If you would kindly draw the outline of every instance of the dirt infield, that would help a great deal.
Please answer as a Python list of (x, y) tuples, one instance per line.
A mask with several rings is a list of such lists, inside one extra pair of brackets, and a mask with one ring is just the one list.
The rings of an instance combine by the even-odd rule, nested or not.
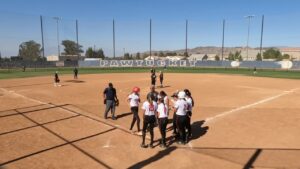
[[(141, 140), (140, 136), (130, 134), (129, 128), (132, 117), (126, 98), (133, 86), (139, 86), (141, 90), (141, 97), (144, 101), (150, 85), (150, 75), (146, 73), (138, 73), (134, 74), (121, 74), (81, 75), (78, 81), (73, 81), (71, 75), (61, 76), (62, 87), (53, 87), (53, 76), (50, 76), (21, 79), (0, 80), (0, 169), (21, 168), (126, 168), (202, 168), (207, 169), (218, 168), (300, 168), (300, 137), (299, 133), (300, 123), (300, 80), (277, 79), (228, 75), (206, 74), (165, 74), (165, 87), (156, 90), (164, 90), (170, 95), (177, 90), (189, 88), (195, 101), (192, 120), (193, 138), (188, 144), (181, 146), (171, 141), (167, 149), (162, 149), (158, 146), (153, 149), (143, 149), (139, 147)], [(102, 93), (108, 82), (112, 82), (116, 88), (120, 103), (116, 113), (118, 120), (103, 120), (103, 106)], [(155, 128), (155, 140), (160, 139), (160, 133)], [(169, 140), (172, 140), (170, 130), (168, 135)]]

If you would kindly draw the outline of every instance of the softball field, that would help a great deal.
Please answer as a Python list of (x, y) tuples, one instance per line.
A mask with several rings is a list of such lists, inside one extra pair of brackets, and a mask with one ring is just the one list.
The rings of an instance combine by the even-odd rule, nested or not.
[[(45, 169), (62, 168), (66, 169), (127, 168), (182, 168), (221, 169), (266, 168), (300, 168), (300, 103), (300, 80), (266, 78), (236, 75), (196, 74), (165, 73), (165, 88), (157, 88), (158, 91), (163, 90), (170, 96), (174, 91), (189, 88), (195, 101), (192, 119), (193, 138), (187, 145), (176, 145), (171, 136), (172, 131), (168, 131), (168, 148), (162, 150), (158, 145), (153, 149), (140, 149), (141, 136), (134, 135), (129, 132), (130, 124), (132, 117), (126, 98), (134, 86), (140, 86), (142, 102), (146, 99), (150, 84), (150, 73), (115, 73), (113, 74), (102, 74), (80, 75), (78, 80), (73, 80), (73, 75), (64, 75), (60, 76), (62, 87), (53, 87), (53, 76), (0, 80), (0, 169)], [(116, 108), (117, 121), (103, 119), (104, 108), (102, 94), (108, 82), (112, 82), (117, 90), (117, 94), (121, 104)], [(160, 132), (155, 128), (155, 140), (160, 139)], [(169, 113), (171, 119), (173, 113)], [(171, 122), (168, 127), (172, 126)]]

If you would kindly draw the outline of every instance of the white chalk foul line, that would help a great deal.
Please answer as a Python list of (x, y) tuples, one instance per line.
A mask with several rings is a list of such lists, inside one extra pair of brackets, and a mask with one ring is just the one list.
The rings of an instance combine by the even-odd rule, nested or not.
[(16, 91), (10, 91), (3, 88), (0, 88), (2, 91), (9, 93), (11, 93), (18, 96), (26, 99), (27, 100), (28, 100), (42, 104), (48, 104), (51, 105), (48, 103), (44, 102), (34, 99), (30, 98), (15, 92)]
[(294, 92), (299, 89), (297, 88), (293, 89), (287, 91), (284, 91), (283, 93), (267, 98), (251, 104), (239, 107), (228, 111), (224, 112), (212, 117), (207, 118), (205, 121), (206, 125), (207, 124), (217, 119), (234, 113), (242, 110), (247, 109), (254, 106), (268, 102), (278, 98)]

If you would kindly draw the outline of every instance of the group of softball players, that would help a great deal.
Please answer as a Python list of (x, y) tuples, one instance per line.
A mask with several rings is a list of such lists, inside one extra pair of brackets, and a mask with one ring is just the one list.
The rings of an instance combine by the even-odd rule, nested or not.
[[(143, 116), (142, 129), (140, 126), (139, 108), (141, 101), (139, 93), (140, 93), (140, 87), (134, 87), (131, 94), (127, 97), (130, 105), (133, 116), (132, 122), (130, 126), (130, 130), (132, 131), (135, 124), (137, 121), (137, 134), (142, 136), (142, 142), (141, 147), (146, 148), (148, 147), (153, 148), (154, 138), (154, 127), (158, 126), (161, 134), (160, 147), (165, 148), (167, 147), (166, 140), (166, 134), (168, 122), (169, 112), (173, 110), (173, 133), (178, 144), (184, 144), (188, 142), (188, 139), (190, 139), (192, 134), (190, 122), (191, 122), (192, 108), (194, 104), (192, 99), (191, 92), (187, 89), (174, 93), (171, 97), (172, 105), (170, 105), (169, 98), (164, 91), (156, 92), (153, 85), (150, 88), (151, 90), (147, 97), (146, 101), (143, 102), (141, 107)], [(146, 145), (145, 141), (147, 129), (150, 133), (150, 144)]]

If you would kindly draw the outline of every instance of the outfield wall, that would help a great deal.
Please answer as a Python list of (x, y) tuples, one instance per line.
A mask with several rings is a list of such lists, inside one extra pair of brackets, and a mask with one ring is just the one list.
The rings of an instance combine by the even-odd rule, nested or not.
[(255, 67), (258, 69), (285, 69), (300, 70), (300, 61), (296, 61), (292, 62), (288, 61), (245, 61), (239, 62), (233, 61), (203, 61), (199, 60), (195, 61), (183, 60), (176, 61), (166, 60), (154, 60), (156, 61), (151, 60), (145, 61), (147, 60), (91, 60), (87, 61), (60, 61), (56, 62), (38, 61), (35, 62), (31, 61), (12, 61), (6, 62), (0, 61), (0, 69), (8, 69), (21, 68), (25, 66), (28, 68), (40, 68), (63, 67), (92, 67), (96, 68), (115, 67), (201, 67), (206, 68), (204, 67), (211, 68), (233, 68), (237, 67), (242, 68), (248, 68), (252, 69)]
[(181, 60), (177, 61), (165, 60), (154, 60), (156, 61), (150, 60), (100, 60), (98, 61), (79, 61), (78, 63), (79, 67), (154, 67), (208, 67), (212, 67), (229, 68), (234, 67), (247, 68), (251, 68), (251, 69), (255, 67), (259, 69), (299, 69), (300, 71), (300, 61), (291, 62), (289, 61), (285, 62), (267, 61), (244, 61), (240, 62), (224, 61), (204, 61), (196, 60), (198, 61)]

